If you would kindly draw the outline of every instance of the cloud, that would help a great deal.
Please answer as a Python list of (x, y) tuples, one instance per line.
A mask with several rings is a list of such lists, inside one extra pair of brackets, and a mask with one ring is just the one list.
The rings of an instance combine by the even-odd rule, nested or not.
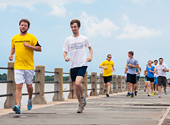
[(150, 29), (144, 26), (137, 25), (130, 22), (129, 18), (125, 15), (124, 14), (123, 21), (124, 23), (125, 21), (125, 25), (122, 30), (122, 33), (115, 38), (120, 39), (139, 39), (143, 38), (144, 39), (152, 37), (160, 36), (162, 33), (160, 30)]
[(104, 20), (99, 21), (99, 19), (95, 16), (89, 16), (85, 13), (87, 12), (83, 12), (81, 16), (81, 20), (83, 23), (84, 29), (85, 27), (85, 32), (87, 35), (88, 36), (95, 36), (100, 35), (104, 37), (111, 37), (113, 31), (117, 31), (119, 29), (118, 26), (117, 26), (111, 21), (107, 18), (102, 19)]
[(51, 12), (48, 13), (55, 16), (65, 16), (66, 12), (66, 10), (63, 6), (59, 6), (53, 5), (52, 8), (53, 8)]
[(65, 7), (63, 6), (66, 4), (73, 2), (79, 2), (87, 4), (90, 4), (94, 2), (96, 0), (80, 0), (82, 1), (76, 0), (26, 0), (28, 1), (22, 0), (0, 0), (0, 9), (5, 9), (9, 6), (17, 8), (15, 7), (21, 7), (29, 9), (30, 11), (34, 11), (37, 9), (33, 6), (37, 5), (42, 4), (49, 6), (52, 10), (48, 13), (55, 16), (65, 16), (65, 15), (67, 11)]

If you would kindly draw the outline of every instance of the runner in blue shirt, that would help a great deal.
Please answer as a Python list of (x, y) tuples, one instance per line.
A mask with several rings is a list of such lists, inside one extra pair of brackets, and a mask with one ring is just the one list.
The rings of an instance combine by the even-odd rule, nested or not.
[[(148, 62), (148, 66), (146, 67), (147, 75), (147, 86), (148, 92), (148, 96), (151, 96), (149, 95), (153, 96), (153, 86), (154, 78), (154, 74), (156, 71), (154, 66), (152, 66), (152, 62), (153, 63), (150, 59)], [(151, 92), (150, 94), (150, 90), (151, 88)]]

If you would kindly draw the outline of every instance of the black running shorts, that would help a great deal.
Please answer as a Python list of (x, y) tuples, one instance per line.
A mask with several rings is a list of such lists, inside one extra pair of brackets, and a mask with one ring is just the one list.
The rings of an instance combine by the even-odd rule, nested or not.
[(166, 77), (162, 76), (160, 76), (157, 78), (158, 84), (158, 86), (162, 86), (162, 84), (165, 88), (166, 86), (167, 81)]
[(111, 83), (112, 79), (112, 76), (103, 76), (104, 82), (105, 84), (109, 82)]
[(147, 81), (154, 82), (154, 78), (151, 78), (147, 77)]
[(137, 82), (136, 77), (137, 79), (136, 74), (131, 74), (127, 73), (127, 82), (134, 84), (138, 83)]
[(87, 66), (81, 66), (83, 67), (78, 67), (70, 69), (70, 71), (72, 82), (75, 82), (77, 76), (82, 76), (83, 78), (85, 74), (87, 69)]

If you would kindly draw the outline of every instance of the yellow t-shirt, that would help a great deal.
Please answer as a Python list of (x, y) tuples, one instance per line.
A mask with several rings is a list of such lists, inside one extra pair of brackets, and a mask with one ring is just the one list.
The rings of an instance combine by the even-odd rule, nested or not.
[(114, 65), (114, 63), (115, 62), (106, 60), (104, 61), (99, 65), (102, 66), (106, 67), (107, 65), (107, 69), (104, 69), (103, 76), (112, 76), (113, 69)]
[(37, 39), (34, 35), (27, 33), (26, 35), (22, 36), (19, 34), (15, 35), (12, 39), (11, 46), (13, 48), (15, 48), (15, 63), (14, 67), (15, 69), (24, 70), (34, 70), (34, 52), (33, 50), (29, 48), (24, 46), (23, 43), (27, 43), (32, 46), (36, 46), (37, 42), (38, 43)]

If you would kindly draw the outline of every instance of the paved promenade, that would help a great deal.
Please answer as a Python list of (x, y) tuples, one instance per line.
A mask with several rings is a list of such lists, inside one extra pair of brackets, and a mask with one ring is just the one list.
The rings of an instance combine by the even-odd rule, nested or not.
[(87, 100), (88, 104), (83, 114), (77, 114), (76, 112), (78, 105), (76, 100), (68, 101), (56, 104), (55, 103), (46, 105), (46, 106), (43, 105), (40, 107), (36, 105), (34, 106), (33, 110), (29, 111), (25, 110), (19, 115), (17, 115), (12, 112), (8, 112), (2, 115), (2, 111), (10, 111), (8, 110), (0, 110), (1, 114), (0, 119), (0, 125), (28, 125), (26, 124), (35, 125), (63, 125), (61, 124), (68, 125), (80, 125), (78, 124), (85, 125), (155, 125), (159, 124), (170, 125), (170, 115), (169, 110), (170, 102), (170, 89), (168, 89), (169, 94), (167, 95), (162, 94), (163, 98), (160, 99), (156, 96), (147, 97), (146, 93), (140, 91), (138, 96), (134, 98), (125, 97), (125, 93), (114, 94), (109, 97), (111, 98), (106, 98), (105, 96), (95, 97), (90, 98)]

